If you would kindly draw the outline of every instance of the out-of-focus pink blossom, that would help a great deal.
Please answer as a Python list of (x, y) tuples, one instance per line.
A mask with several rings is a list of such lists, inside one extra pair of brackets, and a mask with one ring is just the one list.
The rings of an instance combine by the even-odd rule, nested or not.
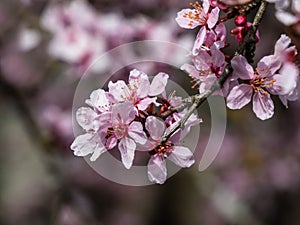
[(19, 49), (23, 51), (29, 51), (33, 49), (40, 43), (41, 39), (41, 37), (38, 31), (24, 27), (23, 26), (20, 30), (18, 38), (18, 41)]
[(298, 0), (266, 0), (271, 3), (275, 3), (276, 12), (275, 14), (278, 20), (284, 24), (284, 25), (289, 26), (300, 23), (300, 1)]

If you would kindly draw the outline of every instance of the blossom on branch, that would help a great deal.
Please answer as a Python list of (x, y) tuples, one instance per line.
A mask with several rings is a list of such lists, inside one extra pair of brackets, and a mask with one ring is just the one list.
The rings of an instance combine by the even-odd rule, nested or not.
[(195, 160), (194, 161), (193, 153), (186, 147), (177, 145), (179, 141), (181, 136), (179, 131), (172, 135), (166, 142), (162, 143), (160, 138), (169, 131), (173, 127), (171, 126), (167, 128), (164, 122), (156, 117), (152, 116), (148, 116), (146, 120), (145, 126), (150, 136), (149, 144), (144, 146), (150, 150), (151, 157), (148, 164), (148, 176), (150, 181), (161, 184), (165, 182), (167, 177), (166, 158), (170, 159), (173, 162), (177, 165), (183, 168), (187, 168), (194, 164)]
[(274, 105), (270, 94), (282, 96), (291, 93), (296, 88), (298, 76), (298, 71), (294, 71), (289, 68), (284, 67), (280, 70), (281, 65), (279, 61), (272, 61), (270, 57), (266, 56), (260, 60), (255, 71), (243, 56), (239, 55), (234, 57), (231, 62), (233, 69), (233, 77), (242, 81), (243, 82), (232, 89), (227, 97), (227, 106), (231, 109), (240, 109), (251, 101), (253, 97), (253, 111), (259, 119), (264, 120), (271, 118), (274, 113)]

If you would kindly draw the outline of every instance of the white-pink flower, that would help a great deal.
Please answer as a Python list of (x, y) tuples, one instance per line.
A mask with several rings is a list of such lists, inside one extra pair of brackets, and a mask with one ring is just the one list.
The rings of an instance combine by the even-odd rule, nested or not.
[(233, 77), (234, 77), (243, 81), (244, 82), (234, 87), (230, 92), (227, 97), (227, 106), (231, 109), (240, 109), (251, 101), (253, 97), (253, 110), (257, 117), (263, 120), (268, 119), (272, 117), (274, 113), (274, 105), (272, 100), (269, 94), (278, 95), (285, 95), (291, 92), (296, 86), (297, 81), (296, 78), (299, 74), (293, 74), (291, 70), (289, 74), (276, 74), (281, 64), (270, 60), (270, 57), (266, 56), (260, 60), (255, 71), (252, 67), (247, 61), (245, 57), (238, 55), (233, 58), (231, 62), (233, 69)]
[(146, 134), (143, 130), (143, 126), (140, 122), (134, 121), (136, 116), (137, 112), (135, 108), (130, 101), (116, 104), (112, 107), (111, 112), (107, 118), (107, 120), (102, 120), (101, 122), (106, 124), (107, 129), (102, 128), (100, 133), (106, 133), (106, 138), (105, 145), (107, 149), (113, 149), (118, 143), (118, 148), (121, 154), (121, 158), (124, 165), (128, 170), (132, 165), (136, 148), (136, 143), (145, 144), (147, 140)]
[(116, 103), (116, 101), (113, 96), (113, 95), (107, 92), (102, 89), (99, 89), (95, 90), (91, 93), (90, 98), (85, 101), (86, 104), (93, 108), (96, 112), (100, 114), (106, 112), (110, 111), (112, 105)]
[(176, 21), (180, 27), (188, 29), (193, 29), (198, 26), (205, 26), (207, 25), (209, 29), (210, 29), (215, 26), (218, 20), (219, 13), (220, 9), (217, 7), (213, 8), (210, 12), (210, 4), (209, 0), (203, 0), (202, 4), (201, 6), (199, 2), (196, 2), (190, 5), (194, 8), (192, 9), (184, 9), (177, 13)]
[[(279, 74), (285, 74), (285, 76), (288, 76), (293, 77), (296, 79), (296, 83), (298, 83), (299, 77), (300, 72), (296, 64), (295, 64), (297, 56), (297, 50), (295, 46), (290, 46), (291, 42), (291, 40), (288, 36), (284, 35), (281, 35), (281, 36), (276, 43), (275, 46), (274, 54), (266, 57), (271, 61), (279, 63), (281, 66)], [(289, 107), (287, 105), (288, 101), (294, 101), (298, 99), (298, 90), (295, 86), (291, 91), (290, 93), (284, 95), (280, 95), (279, 97), (283, 104), (287, 107)], [(298, 76), (295, 75), (298, 74)]]
[(99, 128), (99, 124), (97, 120), (98, 116), (98, 114), (90, 108), (84, 107), (82, 107), (77, 110), (76, 114), (76, 118), (78, 123), (87, 133), (77, 136), (71, 145), (71, 149), (74, 151), (74, 155), (79, 156), (86, 156), (90, 154), (92, 154), (91, 158), (90, 159), (91, 161), (95, 161), (99, 156), (107, 150), (104, 145), (103, 143), (105, 136), (104, 134), (100, 134), (97, 132)]
[(152, 116), (148, 116), (146, 120), (145, 126), (151, 138), (149, 142), (145, 145), (150, 151), (151, 157), (148, 164), (148, 177), (150, 181), (161, 184), (165, 182), (167, 178), (167, 172), (166, 163), (165, 159), (168, 158), (177, 165), (183, 168), (190, 167), (195, 161), (192, 152), (186, 147), (176, 145), (179, 141), (180, 137), (180, 132), (178, 132), (173, 135), (164, 143), (161, 142), (161, 138), (171, 127), (167, 128), (164, 122), (156, 117)]
[(140, 71), (136, 70), (131, 70), (129, 77), (129, 83), (128, 85), (123, 81), (120, 80), (114, 83), (110, 81), (108, 85), (109, 91), (114, 97), (117, 101), (122, 102), (127, 101), (131, 102), (140, 110), (144, 110), (152, 103), (156, 103), (156, 96), (163, 93), (165, 89), (169, 76), (168, 74), (162, 73), (157, 74), (153, 79), (151, 85), (149, 80), (148, 75)]

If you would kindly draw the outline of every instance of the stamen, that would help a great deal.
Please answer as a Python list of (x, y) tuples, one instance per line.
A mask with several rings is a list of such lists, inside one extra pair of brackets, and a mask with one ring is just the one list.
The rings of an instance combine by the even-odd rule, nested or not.
[(190, 19), (188, 26), (193, 26), (194, 22), (194, 20), (198, 21), (203, 25), (205, 24), (207, 20), (207, 16), (202, 14), (202, 7), (198, 1), (189, 4), (189, 5), (194, 8), (195, 9), (193, 9), (187, 13), (184, 14), (183, 17), (186, 18)]
[(276, 79), (271, 79), (268, 77), (262, 77), (262, 74), (258, 71), (269, 73), (271, 72), (271, 70), (267, 70), (264, 68), (259, 68), (261, 69), (255, 68), (254, 74), (255, 76), (255, 78), (250, 81), (250, 85), (251, 85), (255, 93), (259, 92), (264, 95), (268, 95), (269, 93), (264, 89), (268, 87), (273, 87), (274, 82), (276, 82)]

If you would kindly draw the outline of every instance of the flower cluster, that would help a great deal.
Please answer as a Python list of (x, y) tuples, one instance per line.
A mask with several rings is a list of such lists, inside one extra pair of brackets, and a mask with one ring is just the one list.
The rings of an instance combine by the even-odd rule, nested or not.
[[(279, 21), (288, 26), (295, 24), (300, 23), (300, 1), (298, 0), (266, 0), (271, 3), (275, 3), (276, 12), (276, 16)], [(291, 10), (291, 12), (288, 12), (289, 6)]]
[[(198, 124), (202, 121), (190, 110), (185, 109), (179, 112), (172, 109), (183, 105), (182, 99), (172, 94), (167, 97), (165, 89), (170, 75), (160, 72), (150, 81), (148, 75), (134, 68), (129, 75), (128, 84), (121, 80), (108, 82), (108, 91), (101, 89), (93, 91), (85, 103), (90, 107), (82, 107), (77, 110), (76, 117), (78, 124), (85, 130), (85, 134), (78, 136), (72, 144), (71, 148), (76, 156), (86, 156), (91, 154), (90, 160), (94, 161), (103, 153), (118, 147), (124, 168), (130, 169), (134, 163), (135, 151), (149, 152), (148, 173), (149, 180), (156, 183), (164, 183), (167, 177), (166, 158), (183, 168), (191, 166), (194, 162), (193, 153), (186, 147), (180, 145), (180, 141), (190, 131), (190, 127)], [(184, 9), (177, 13), (176, 21), (181, 28), (189, 29), (200, 28), (189, 56), (193, 64), (185, 64), (180, 68), (186, 71), (195, 83), (193, 87), (199, 85), (199, 94), (209, 90), (223, 76), (226, 68), (231, 67), (233, 72), (228, 74), (222, 83), (222, 88), (214, 93), (225, 97), (229, 109), (240, 109), (253, 100), (253, 110), (258, 119), (265, 120), (271, 118), (274, 113), (274, 104), (270, 95), (277, 95), (286, 107), (288, 102), (298, 99), (297, 85), (299, 78), (299, 70), (295, 63), (297, 52), (295, 46), (291, 46), (291, 39), (283, 34), (276, 43), (274, 53), (263, 57), (257, 64), (255, 70), (249, 63), (250, 59), (237, 54), (232, 58), (226, 55), (223, 51), (229, 44), (225, 41), (227, 32), (224, 22), (233, 18), (237, 27), (230, 31), (235, 36), (238, 44), (244, 41), (247, 33), (253, 25), (247, 21), (246, 12), (242, 10), (228, 10), (229, 7), (215, 1), (204, 0), (200, 3), (196, 2), (189, 5), (193, 8)], [(221, 10), (227, 15), (223, 18), (219, 18)], [(257, 41), (259, 41), (258, 33), (256, 33)], [(181, 122), (185, 121), (183, 128)]]
[(294, 63), (296, 52), (295, 46), (289, 47), (290, 39), (283, 34), (280, 39), (276, 42), (275, 51), (273, 55), (263, 57), (258, 63), (256, 68), (254, 70), (244, 57), (240, 55), (233, 58), (231, 62), (233, 69), (233, 76), (235, 79), (239, 79), (240, 83), (232, 89), (227, 97), (227, 106), (232, 109), (239, 109), (250, 102), (253, 97), (253, 110), (257, 117), (263, 120), (271, 118), (274, 113), (274, 105), (270, 95), (278, 95), (282, 102), (287, 108), (287, 101), (290, 100), (292, 101), (298, 99), (297, 85), (299, 78), (299, 71), (297, 67)]
[(148, 75), (138, 70), (132, 70), (129, 75), (129, 80), (128, 84), (121, 80), (114, 82), (109, 82), (107, 91), (100, 89), (93, 91), (86, 103), (90, 107), (82, 107), (77, 110), (76, 117), (78, 124), (87, 132), (77, 137), (72, 144), (71, 148), (76, 156), (86, 156), (91, 154), (91, 160), (94, 161), (103, 153), (117, 147), (120, 151), (122, 163), (128, 170), (132, 166), (136, 150), (145, 151), (150, 154), (150, 158), (148, 166), (148, 174), (150, 181), (158, 183), (164, 183), (167, 177), (166, 164), (165, 159), (168, 158), (180, 167), (189, 167), (194, 163), (193, 154), (188, 148), (178, 145), (179, 141), (190, 128), (190, 126), (195, 125), (202, 121), (195, 116), (191, 116), (187, 124), (183, 130), (179, 130), (169, 137), (166, 141), (162, 141), (162, 137), (183, 117), (184, 112), (175, 112), (171, 114), (166, 118), (162, 118), (162, 113), (166, 111), (170, 107), (178, 106), (182, 100), (173, 94), (166, 98), (165, 90), (169, 76), (165, 73), (160, 73), (156, 75), (150, 84)]
[[(222, 95), (227, 98), (227, 106), (231, 109), (240, 109), (253, 99), (253, 110), (257, 117), (263, 120), (271, 118), (274, 113), (274, 105), (270, 95), (278, 95), (283, 104), (287, 107), (287, 101), (293, 101), (298, 98), (297, 85), (299, 78), (299, 70), (295, 63), (297, 52), (295, 46), (289, 47), (292, 41), (286, 35), (282, 35), (275, 45), (275, 50), (273, 55), (263, 57), (258, 63), (256, 69), (253, 69), (244, 56), (240, 55), (233, 57), (230, 62), (234, 72), (226, 79), (221, 91), (214, 93)], [(219, 8), (219, 5), (214, 3), (214, 1), (204, 0), (201, 5), (198, 1), (191, 5), (193, 9), (184, 9), (178, 12), (176, 20), (180, 27), (190, 29), (201, 26), (190, 55), (193, 65), (185, 64), (182, 67), (195, 82), (194, 86), (199, 85), (199, 90), (200, 94), (209, 89), (215, 81), (221, 77), (228, 63), (230, 58), (223, 53), (223, 48), (227, 46), (226, 39), (226, 29), (224, 23), (229, 17), (229, 15), (219, 19), (219, 14), (222, 9), (226, 13), (229, 8)], [(234, 17), (234, 21), (237, 27), (230, 32), (235, 36), (238, 43), (242, 42), (247, 32), (252, 25), (247, 19), (245, 15), (237, 12), (235, 16), (230, 15), (230, 17)], [(256, 33), (257, 41), (259, 40), (258, 33)]]
[[(71, 66), (73, 74), (81, 75), (88, 67), (91, 72), (100, 73), (110, 71), (111, 67), (110, 60), (123, 62), (124, 54), (115, 54), (113, 57), (107, 56), (99, 62), (90, 67), (89, 66), (102, 55), (108, 51), (123, 44), (146, 39), (173, 42), (179, 42), (184, 45), (190, 46), (191, 42), (187, 35), (182, 35), (178, 38), (178, 28), (174, 20), (170, 21), (161, 21), (141, 15), (132, 15), (128, 18), (120, 14), (109, 13), (105, 11), (99, 11), (86, 1), (78, 0), (73, 1), (60, 3), (61, 4), (51, 3), (44, 11), (40, 22), (43, 28), (50, 32), (52, 37), (48, 46), (48, 54), (54, 58), (63, 61)], [(179, 58), (176, 49), (170, 49), (162, 54), (160, 48), (152, 49), (152, 55), (159, 55), (163, 58), (171, 57), (175, 60)], [(126, 55), (135, 58), (136, 50), (128, 47), (126, 50)], [(165, 29), (167, 25), (169, 29)]]

